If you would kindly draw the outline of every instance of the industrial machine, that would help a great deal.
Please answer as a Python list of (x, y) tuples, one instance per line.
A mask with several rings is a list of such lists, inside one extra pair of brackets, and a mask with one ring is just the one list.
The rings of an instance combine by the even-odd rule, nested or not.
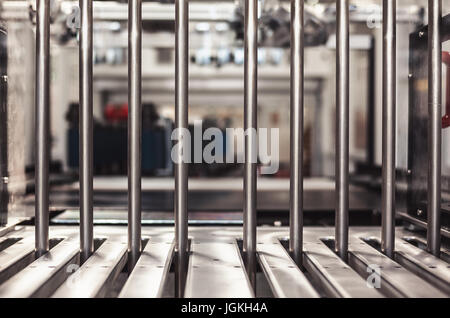
[[(0, 11), (0, 297), (109, 298), (448, 298), (450, 294), (450, 199), (449, 122), (450, 108), (450, 6), (442, 1), (272, 0), (215, 1), (203, 0), (143, 1), (1, 0)], [(261, 139), (264, 130), (270, 142)]]

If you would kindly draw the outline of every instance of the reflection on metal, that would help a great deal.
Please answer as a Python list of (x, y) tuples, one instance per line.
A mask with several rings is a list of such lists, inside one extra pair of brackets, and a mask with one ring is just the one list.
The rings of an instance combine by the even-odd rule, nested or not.
[(56, 291), (52, 296), (58, 298), (104, 297), (113, 287), (114, 282), (124, 267), (127, 259), (127, 248), (125, 236), (118, 240), (106, 240), (79, 269), (73, 272), (71, 277), (64, 282)]

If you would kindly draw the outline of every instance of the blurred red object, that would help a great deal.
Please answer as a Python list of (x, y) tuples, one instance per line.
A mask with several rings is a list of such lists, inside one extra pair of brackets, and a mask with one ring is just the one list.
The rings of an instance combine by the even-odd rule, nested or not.
[(127, 105), (126, 103), (118, 106), (117, 105), (109, 104), (105, 107), (104, 111), (104, 115), (107, 121), (114, 123), (125, 121), (128, 119), (128, 103)]

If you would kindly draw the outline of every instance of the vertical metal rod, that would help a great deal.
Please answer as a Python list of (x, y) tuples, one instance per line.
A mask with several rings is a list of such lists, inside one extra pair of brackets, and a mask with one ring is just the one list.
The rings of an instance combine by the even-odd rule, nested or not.
[(44, 255), (49, 249), (49, 153), (50, 149), (49, 144), (49, 105), (50, 39), (50, 0), (37, 0), (36, 42), (36, 93), (35, 134), (36, 142), (35, 165), (35, 234), (36, 251), (38, 255)]
[(188, 65), (189, 61), (188, 57), (189, 49), (189, 7), (188, 0), (176, 0), (175, 17), (175, 21), (176, 41), (175, 45), (176, 57), (176, 68), (175, 72), (176, 82), (176, 110), (175, 127), (178, 133), (178, 157), (175, 166), (175, 230), (177, 265), (177, 293), (178, 297), (183, 297), (187, 266), (188, 246), (188, 212), (187, 208), (188, 200), (188, 168), (187, 163), (183, 161), (182, 149), (184, 141), (183, 134), (188, 128)]
[(335, 250), (343, 260), (347, 260), (348, 242), (348, 230), (349, 184), (349, 0), (337, 0), (337, 63), (336, 116), (336, 195)]
[(436, 256), (440, 257), (440, 230), (441, 224), (440, 220), (441, 208), (441, 152), (442, 130), (442, 115), (441, 111), (442, 105), (442, 55), (441, 26), (442, 4), (441, 0), (429, 0), (428, 4), (429, 8), (428, 45), (429, 60), (428, 61), (428, 79), (429, 83), (428, 94), (429, 111), (428, 152), (429, 157), (428, 178), (428, 199), (427, 214), (428, 218), (427, 243), (429, 252)]
[(94, 248), (93, 233), (93, 92), (92, 88), (93, 74), (93, 15), (92, 0), (79, 0), (81, 16), (80, 23), (79, 69), (80, 119), (79, 124), (80, 141), (79, 146), (80, 205), (80, 239), (81, 259), (83, 263), (93, 252)]
[(290, 182), (290, 251), (293, 256), (294, 261), (298, 264), (302, 263), (303, 228), (303, 151), (304, 97), (304, 0), (291, 0), (291, 97), (290, 112), (291, 116), (290, 123), (290, 147), (291, 151), (290, 156), (291, 167)]
[(382, 137), (383, 141), (382, 152), (382, 251), (388, 256), (392, 258), (394, 256), (395, 240), (395, 162), (396, 140), (396, 0), (383, 0), (383, 122)]
[(244, 83), (244, 116), (245, 142), (245, 160), (244, 183), (244, 224), (243, 249), (246, 259), (247, 271), (249, 275), (250, 281), (254, 284), (256, 280), (256, 225), (257, 179), (257, 168), (256, 164), (257, 152), (257, 142), (256, 138), (257, 120), (257, 53), (258, 23), (257, 0), (245, 0), (245, 60)]
[(141, 166), (142, 142), (142, 116), (141, 93), (141, 83), (142, 71), (141, 67), (142, 61), (142, 0), (129, 0), (129, 37), (128, 41), (129, 53), (128, 63), (129, 73), (129, 105), (128, 128), (128, 189), (129, 193), (128, 204), (128, 238), (129, 260), (129, 268), (132, 269), (135, 265), (141, 252)]

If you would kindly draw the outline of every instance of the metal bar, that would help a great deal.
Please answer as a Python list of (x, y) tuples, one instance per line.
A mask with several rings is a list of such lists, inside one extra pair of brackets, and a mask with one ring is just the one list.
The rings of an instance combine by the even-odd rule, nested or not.
[(115, 280), (126, 264), (127, 258), (127, 249), (124, 240), (111, 240), (107, 239), (83, 265), (52, 294), (52, 298), (98, 298), (107, 296), (111, 290)]
[(141, 236), (141, 168), (142, 142), (142, 118), (141, 91), (142, 85), (141, 81), (142, 77), (142, 0), (129, 0), (129, 36), (128, 40), (129, 56), (128, 60), (129, 76), (129, 106), (128, 129), (128, 188), (129, 192), (128, 203), (128, 238), (129, 260), (129, 266), (130, 270), (134, 267), (138, 259), (142, 249)]
[(175, 166), (175, 244), (177, 259), (177, 293), (178, 297), (182, 297), (184, 292), (184, 287), (186, 276), (188, 252), (188, 212), (187, 208), (188, 184), (188, 168), (187, 164), (183, 159), (183, 152), (185, 140), (182, 133), (188, 129), (188, 66), (189, 60), (188, 56), (189, 52), (189, 7), (188, 0), (176, 0), (175, 5), (175, 25), (176, 41), (175, 45), (176, 57), (176, 67), (175, 71), (176, 83), (176, 94), (175, 125), (178, 135), (178, 156)]
[(130, 275), (119, 296), (121, 298), (162, 298), (164, 295), (164, 287), (168, 279), (171, 265), (172, 265), (174, 246), (172, 240), (165, 242), (148, 242), (132, 273)]
[[(374, 288), (379, 288), (382, 293), (389, 297), (408, 297), (417, 298), (444, 297), (443, 293), (434, 287), (428, 282), (420, 278), (406, 269), (402, 267), (392, 259), (387, 257), (371, 246), (363, 242), (357, 236), (352, 236), (349, 253), (349, 265), (364, 278), (370, 286), (371, 283)], [(378, 282), (375, 276), (378, 276)], [(370, 279), (369, 276), (375, 279)]]
[(336, 251), (343, 260), (347, 260), (348, 240), (348, 217), (349, 195), (349, 0), (337, 0), (337, 61), (336, 74), (337, 78), (336, 101), (336, 180), (336, 200), (335, 245)]
[(268, 241), (258, 245), (258, 257), (261, 268), (266, 277), (273, 294), (278, 298), (318, 298), (319, 295), (304, 274), (291, 258), (279, 241)]
[(0, 176), (1, 180), (0, 187), (0, 225), (3, 226), (7, 224), (8, 220), (8, 210), (10, 199), (10, 195), (8, 187), (9, 181), (8, 145), (8, 69), (7, 71), (8, 65), (7, 54), (5, 54), (7, 44), (6, 43), (8, 39), (7, 34), (3, 27), (0, 30), (0, 42), (3, 48), (1, 50), (4, 57), (0, 63)]
[[(188, 298), (251, 298), (255, 297), (254, 292), (246, 275), (239, 253), (239, 248), (236, 242), (231, 241), (213, 242), (192, 242), (192, 254), (190, 258), (185, 297)], [(220, 288), (215, 288), (215, 286), (220, 286)]]
[[(427, 222), (421, 220), (411, 216), (406, 213), (402, 212), (398, 212), (400, 213), (397, 213), (400, 218), (423, 229), (426, 229), (427, 227)], [(447, 228), (442, 227), (440, 232), (441, 234), (440, 235), (445, 237), (450, 238), (450, 230), (446, 229)]]
[[(303, 258), (303, 263), (307, 271), (311, 276), (314, 282), (320, 285), (328, 297), (341, 298), (378, 298), (382, 296), (377, 289), (368, 288), (365, 279), (362, 278), (344, 262), (316, 236), (315, 241), (305, 240)], [(315, 233), (316, 231), (309, 233)]]
[(80, 134), (79, 153), (80, 199), (80, 239), (81, 261), (87, 260), (94, 250), (93, 229), (93, 91), (92, 87), (93, 75), (93, 9), (92, 0), (80, 0), (79, 4), (81, 12), (80, 20), (81, 24), (80, 33), (79, 60), (79, 76), (80, 112), (79, 130)]
[(0, 298), (17, 298), (40, 297), (38, 298), (48, 297), (61, 285), (71, 272), (67, 266), (79, 264), (79, 244), (78, 240), (74, 240), (69, 238), (61, 242), (44, 256), (39, 258), (0, 286)]
[(394, 254), (395, 240), (395, 163), (396, 141), (396, 0), (383, 0), (383, 119), (382, 123), (383, 127), (382, 132), (383, 143), (382, 150), (382, 246), (382, 250), (388, 257), (393, 258)]
[(36, 33), (36, 85), (35, 139), (36, 148), (35, 159), (35, 239), (36, 251), (38, 255), (44, 255), (49, 249), (49, 154), (49, 99), (50, 45), (50, 0), (37, 0)]
[(33, 239), (32, 235), (26, 235), (22, 240), (16, 243), (4, 250), (0, 251), (0, 284), (1, 284), (19, 272), (35, 260), (35, 243)]
[(245, 146), (244, 194), (244, 205), (243, 248), (247, 270), (250, 280), (254, 285), (256, 280), (256, 228), (257, 224), (256, 217), (257, 185), (257, 168), (256, 164), (257, 152), (257, 142), (256, 138), (257, 120), (257, 47), (258, 25), (258, 11), (257, 0), (245, 0), (245, 54), (244, 89), (244, 112)]
[(441, 224), (440, 220), (441, 208), (441, 167), (442, 115), (441, 111), (442, 105), (442, 58), (441, 27), (441, 22), (442, 4), (441, 0), (429, 0), (428, 4), (429, 8), (428, 45), (429, 56), (428, 75), (428, 98), (429, 108), (428, 153), (429, 157), (428, 178), (428, 197), (427, 214), (428, 218), (427, 231), (427, 243), (429, 252), (438, 257), (440, 254), (440, 228)]
[(440, 289), (447, 294), (450, 295), (450, 279), (449, 264), (442, 259), (440, 259), (417, 247), (405, 241), (398, 239), (397, 242), (397, 247), (395, 255), (395, 260), (410, 271)]
[(304, 0), (293, 0), (291, 3), (291, 110), (290, 137), (291, 143), (290, 147), (291, 151), (290, 158), (291, 165), (290, 186), (290, 251), (296, 263), (301, 265), (302, 257), (303, 233), (303, 149), (304, 83)]
[(4, 226), (0, 227), (0, 237), (1, 237), (9, 233), (13, 232), (17, 230), (17, 225), (25, 221), (28, 221), (32, 218), (30, 217), (8, 217), (8, 223)]

